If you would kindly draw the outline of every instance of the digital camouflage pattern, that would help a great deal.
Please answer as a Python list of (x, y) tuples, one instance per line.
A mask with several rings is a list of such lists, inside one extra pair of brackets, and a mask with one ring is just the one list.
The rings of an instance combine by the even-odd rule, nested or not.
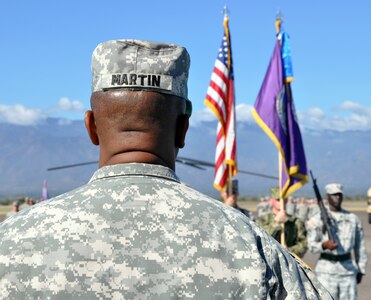
[[(287, 215), (287, 219), (285, 223), (285, 241), (289, 251), (292, 252), (302, 258), (306, 252), (308, 248), (307, 242), (306, 231), (305, 227), (302, 221), (298, 218)], [(264, 228), (274, 239), (280, 242), (282, 229), (280, 224), (275, 221), (275, 216), (273, 213), (269, 213), (257, 219), (257, 224)]]
[(319, 213), (313, 216), (308, 222), (310, 224), (308, 234), (309, 250), (314, 253), (323, 252), (336, 255), (340, 255), (350, 253), (354, 253), (354, 259), (350, 259), (343, 261), (332, 261), (325, 259), (319, 259), (315, 269), (318, 278), (333, 296), (336, 299), (357, 299), (357, 286), (356, 277), (359, 272), (365, 274), (368, 260), (363, 231), (362, 224), (356, 215), (345, 210), (338, 212), (333, 212), (327, 209), (329, 217), (333, 219), (334, 226), (333, 231), (335, 234), (338, 247), (333, 250), (322, 250), (322, 243), (329, 239), (327, 232), (323, 234), (323, 223)]
[(250, 211), (241, 207), (237, 206), (238, 207), (233, 207), (239, 211), (251, 220), (254, 221), (256, 221), (256, 218), (254, 214)]
[(333, 212), (327, 209), (329, 217), (333, 219), (335, 227), (333, 230), (337, 239), (338, 247), (332, 251), (327, 249), (325, 250), (322, 249), (322, 243), (329, 239), (327, 233), (323, 233), (323, 224), (320, 213), (313, 216), (310, 221), (311, 224), (316, 224), (308, 232), (309, 251), (316, 253), (323, 252), (338, 255), (354, 252), (354, 260), (349, 260), (337, 262), (321, 259), (314, 270), (318, 273), (324, 273), (338, 275), (354, 275), (360, 272), (365, 274), (368, 259), (363, 230), (361, 221), (356, 215), (345, 210), (341, 210), (340, 212)]
[(129, 89), (152, 90), (174, 95), (188, 100), (187, 82), (190, 63), (190, 58), (187, 50), (183, 47), (172, 44), (137, 40), (111, 40), (98, 45), (93, 52), (91, 66), (93, 78), (92, 83), (92, 92), (102, 91), (110, 89)]
[(297, 215), (296, 214), (297, 206), (295, 201), (290, 197), (286, 200), (286, 207), (285, 209), (287, 214), (293, 216)]
[(132, 163), (102, 167), (94, 175), (88, 184), (72, 191), (24, 210), (0, 224), (0, 294), (2, 299), (221, 299), (331, 299), (329, 294), (306, 267), (299, 264), (274, 240), (263, 230), (239, 212), (180, 183), (174, 172), (162, 166)]
[(256, 210), (257, 218), (262, 217), (262, 216), (271, 212), (272, 212), (272, 206), (269, 201), (268, 199), (262, 199), (264, 200), (260, 200), (257, 206)]
[(358, 294), (356, 278), (354, 275), (346, 276), (339, 274), (335, 274), (319, 273), (317, 277), (320, 281), (330, 293), (334, 299), (341, 300), (358, 300)]

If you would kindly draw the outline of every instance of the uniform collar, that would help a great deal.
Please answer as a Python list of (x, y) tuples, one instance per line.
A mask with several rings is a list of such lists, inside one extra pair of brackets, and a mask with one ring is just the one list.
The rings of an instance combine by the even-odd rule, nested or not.
[(102, 179), (106, 178), (110, 178), (120, 176), (147, 176), (158, 177), (178, 182), (180, 182), (179, 178), (176, 175), (174, 171), (169, 168), (159, 165), (140, 163), (127, 163), (125, 164), (119, 164), (107, 166), (102, 167), (95, 172), (89, 182), (91, 182)]

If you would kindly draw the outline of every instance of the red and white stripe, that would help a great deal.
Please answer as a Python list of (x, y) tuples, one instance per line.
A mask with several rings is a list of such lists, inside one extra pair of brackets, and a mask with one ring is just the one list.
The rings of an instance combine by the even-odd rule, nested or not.
[(231, 72), (231, 54), (228, 23), (228, 18), (224, 22), (225, 32), (221, 48), (215, 63), (209, 87), (208, 88), (205, 103), (216, 115), (218, 119), (216, 148), (215, 159), (215, 168), (214, 187), (219, 190), (224, 189), (226, 185), (229, 174), (229, 165), (231, 169), (231, 175), (237, 174), (236, 153), (235, 115), (234, 84)]

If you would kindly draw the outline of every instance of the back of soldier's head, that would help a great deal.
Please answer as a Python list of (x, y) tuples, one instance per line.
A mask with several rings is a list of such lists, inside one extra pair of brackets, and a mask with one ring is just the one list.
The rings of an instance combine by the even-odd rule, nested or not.
[(171, 146), (181, 148), (183, 143), (176, 143), (177, 127), (181, 117), (188, 118), (191, 113), (191, 103), (188, 99), (188, 91), (187, 84), (190, 59), (187, 50), (183, 47), (172, 44), (134, 40), (113, 40), (99, 44), (94, 51), (92, 57), (92, 91), (91, 104), (94, 115), (93, 123), (96, 128), (97, 138), (93, 142), (104, 147), (112, 147), (107, 152), (119, 152), (138, 151), (156, 152), (153, 147), (170, 148)]
[(167, 98), (174, 100), (178, 97), (187, 101), (187, 113), (190, 114), (191, 110), (191, 105), (188, 99), (188, 89), (187, 84), (190, 62), (190, 58), (187, 50), (183, 47), (173, 44), (135, 40), (111, 40), (100, 44), (96, 47), (93, 53), (91, 66), (92, 72), (92, 94), (99, 93), (103, 94), (107, 92), (118, 91), (151, 91), (171, 96)]

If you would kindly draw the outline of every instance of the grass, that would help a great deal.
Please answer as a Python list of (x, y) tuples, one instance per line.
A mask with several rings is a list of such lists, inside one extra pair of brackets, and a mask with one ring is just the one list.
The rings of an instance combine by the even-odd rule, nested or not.
[(12, 210), (12, 205), (0, 205), (0, 215), (5, 215), (10, 211)]

